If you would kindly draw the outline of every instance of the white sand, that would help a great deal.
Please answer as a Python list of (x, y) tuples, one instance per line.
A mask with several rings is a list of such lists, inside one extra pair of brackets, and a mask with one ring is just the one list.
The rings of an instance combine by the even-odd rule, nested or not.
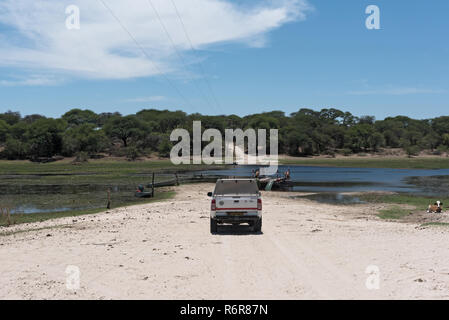
[[(288, 199), (289, 194), (272, 192), (263, 194), (264, 208), (263, 234), (258, 235), (247, 233), (245, 228), (221, 228), (222, 234), (212, 236), (209, 232), (209, 199), (205, 194), (214, 187), (210, 184), (180, 186), (175, 200), (112, 210), (108, 213), (61, 219), (0, 229), (0, 233), (23, 230), (24, 232), (0, 236), (0, 299), (268, 299), (303, 299), (307, 298), (354, 299), (384, 299), (449, 298), (449, 257), (448, 242), (449, 228), (441, 227), (420, 228), (418, 224), (381, 221), (374, 216), (375, 206), (346, 206), (318, 205), (307, 200)], [(67, 265), (77, 266), (80, 271), (80, 289), (71, 291), (66, 288)], [(372, 264), (380, 269), (380, 286), (378, 290), (368, 290), (365, 283), (369, 275), (365, 271)]]

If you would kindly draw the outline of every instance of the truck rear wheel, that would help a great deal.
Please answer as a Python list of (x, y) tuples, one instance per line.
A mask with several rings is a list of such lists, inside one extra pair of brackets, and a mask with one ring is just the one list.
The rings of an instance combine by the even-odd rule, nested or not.
[(253, 223), (253, 228), (254, 232), (261, 232), (262, 228), (262, 218), (260, 218)]
[(212, 234), (217, 233), (217, 223), (216, 219), (210, 218), (210, 231)]

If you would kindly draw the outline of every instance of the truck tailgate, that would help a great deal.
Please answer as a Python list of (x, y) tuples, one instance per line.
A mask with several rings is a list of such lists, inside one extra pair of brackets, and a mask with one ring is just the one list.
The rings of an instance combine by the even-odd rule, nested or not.
[(234, 212), (232, 211), (242, 212), (253, 211), (257, 211), (257, 196), (225, 196), (216, 196), (216, 209), (217, 213)]

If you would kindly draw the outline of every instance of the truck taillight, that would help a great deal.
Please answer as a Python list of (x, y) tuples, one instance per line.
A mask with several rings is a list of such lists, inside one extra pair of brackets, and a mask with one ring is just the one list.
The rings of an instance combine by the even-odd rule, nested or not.
[(262, 199), (258, 199), (257, 204), (257, 210), (262, 210)]
[(216, 200), (214, 199), (212, 199), (211, 204), (211, 211), (216, 211)]

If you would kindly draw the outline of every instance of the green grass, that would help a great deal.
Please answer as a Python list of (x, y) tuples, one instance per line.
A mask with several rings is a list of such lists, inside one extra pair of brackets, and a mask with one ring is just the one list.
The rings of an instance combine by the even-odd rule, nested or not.
[[(428, 197), (414, 195), (400, 194), (390, 194), (368, 193), (359, 195), (359, 198), (364, 201), (370, 203), (378, 203), (393, 204), (394, 206), (390, 208), (379, 210), (377, 216), (382, 219), (400, 220), (408, 216), (412, 213), (413, 214), (426, 211), (429, 204), (434, 203), (436, 199)], [(449, 226), (449, 223), (443, 222), (428, 222), (421, 225), (422, 226)], [(411, 209), (403, 209), (403, 205), (411, 206)], [(439, 200), (445, 202), (444, 198)]]
[(411, 206), (413, 209), (404, 209), (399, 206), (395, 206), (391, 208), (387, 209), (379, 210), (378, 217), (385, 219), (399, 219), (403, 218), (407, 216), (412, 212), (416, 212), (418, 210), (425, 211), (430, 203), (434, 203), (436, 199), (428, 197), (414, 195), (402, 194), (389, 194), (369, 193), (359, 195), (360, 200), (370, 203), (380, 203)]
[(421, 208), (425, 211), (430, 203), (434, 203), (437, 199), (428, 197), (414, 195), (402, 194), (387, 194), (369, 193), (366, 194), (362, 194), (358, 197), (363, 201), (371, 203), (385, 203), (415, 206), (417, 208)]
[[(178, 171), (185, 170), (189, 171), (206, 169), (212, 167), (207, 165), (186, 165), (188, 164), (176, 165), (172, 164), (170, 160), (129, 161), (121, 160), (90, 160), (86, 163), (78, 164), (72, 164), (68, 158), (63, 160), (49, 163), (35, 163), (28, 161), (14, 160), (16, 161), (0, 160), (0, 175), (22, 174), (23, 175), (29, 174), (31, 175), (35, 174), (46, 175), (44, 174), (55, 175), (61, 174), (70, 175), (90, 174), (105, 175), (118, 173), (122, 174), (145, 173), (150, 173), (154, 171), (160, 171), (164, 170), (171, 171)], [(223, 167), (223, 165), (214, 165), (214, 167)]]
[[(100, 177), (106, 177), (119, 173), (123, 175), (127, 174), (148, 173), (155, 171), (159, 171), (202, 170), (211, 168), (211, 166), (205, 165), (181, 165), (175, 166), (168, 160), (135, 161), (115, 160), (111, 159), (89, 160), (89, 162), (75, 165), (71, 163), (69, 159), (50, 163), (33, 163), (29, 161), (17, 161), (0, 160), (0, 175), (17, 174), (48, 174), (52, 175), (63, 174), (67, 175), (94, 174)], [(449, 169), (449, 158), (442, 157), (422, 158), (368, 158), (364, 157), (356, 158), (299, 158), (280, 159), (280, 163), (284, 165), (324, 166), (347, 167), (372, 168), (392, 168), (415, 169)], [(214, 165), (215, 168), (225, 167), (223, 165)]]
[[(75, 217), (77, 216), (93, 214), (108, 210), (105, 208), (91, 208), (93, 209), (80, 210), (46, 213), (20, 214), (11, 214), (11, 221), (15, 224), (30, 223), (37, 222), (41, 222), (46, 220), (59, 218), (66, 217)], [(172, 199), (175, 195), (175, 191), (160, 191), (155, 193), (155, 197), (146, 199), (139, 201), (133, 201), (122, 204), (118, 206), (112, 206), (111, 209), (133, 205), (140, 204), (144, 204)], [(0, 217), (0, 226), (7, 226), (7, 222), (5, 217)]]
[(71, 164), (70, 160), (66, 159), (61, 161), (50, 163), (34, 163), (27, 161), (12, 161), (0, 160), (0, 185), (6, 184), (10, 186), (19, 185), (94, 185), (131, 185), (146, 184), (151, 182), (151, 175), (154, 171), (156, 181), (167, 180), (167, 173), (172, 180), (174, 172), (214, 169), (224, 168), (224, 165), (174, 165), (168, 160), (135, 161), (113, 160), (90, 160), (89, 162), (76, 165)]
[(65, 225), (55, 225), (57, 226), (52, 226), (36, 228), (22, 230), (8, 231), (4, 232), (0, 232), (0, 237), (3, 236), (7, 236), (15, 234), (18, 234), (26, 232), (35, 231), (49, 230), (63, 228), (68, 228), (71, 226)]
[(410, 213), (411, 210), (404, 209), (395, 206), (395, 207), (390, 208), (381, 210), (379, 210), (378, 217), (382, 219), (394, 219), (392, 220), (400, 219), (406, 216)]
[(429, 223), (425, 223), (421, 225), (421, 227), (430, 226), (436, 226), (445, 227), (449, 227), (449, 223), (441, 222), (427, 222)]
[[(16, 161), (0, 160), (0, 175), (13, 174), (64, 174), (68, 175), (72, 174), (76, 175), (83, 174), (95, 174), (101, 176), (107, 176), (116, 173), (124, 174), (143, 173), (147, 173), (164, 170), (173, 171), (188, 170), (186, 171), (208, 169), (212, 166), (204, 165), (174, 165), (168, 160), (130, 161), (109, 159), (89, 160), (89, 162), (75, 165), (71, 163), (69, 159), (50, 163), (33, 163), (29, 161), (14, 160)], [(449, 169), (449, 158), (443, 157), (419, 158), (370, 158), (366, 157), (354, 158), (299, 158), (280, 159), (280, 163), (284, 165), (324, 166), (347, 167), (372, 168), (392, 168), (415, 169)], [(224, 165), (213, 165), (216, 168), (224, 167)]]
[[(155, 178), (156, 182), (174, 178), (174, 172), (180, 172), (180, 179), (183, 175), (181, 171), (187, 171), (224, 168), (224, 166), (190, 165), (175, 166), (169, 160), (131, 161), (111, 159), (89, 160), (90, 162), (74, 165), (69, 158), (64, 160), (51, 163), (33, 163), (29, 161), (0, 161), (0, 208), (5, 207), (19, 211), (31, 208), (42, 213), (22, 214), (17, 213), (12, 215), (17, 223), (38, 221), (56, 217), (70, 216), (101, 211), (106, 205), (107, 199), (107, 190), (111, 189), (111, 201), (114, 206), (123, 206), (138, 203), (142, 203), (146, 200), (140, 198), (137, 203), (133, 193), (139, 184), (146, 185), (151, 182), (151, 173), (156, 173)], [(162, 194), (159, 190), (155, 192), (157, 200)], [(43, 213), (49, 210), (60, 210), (61, 212)], [(0, 220), (0, 225), (5, 225), (5, 222)], [(71, 211), (64, 210), (71, 207)]]
[(366, 157), (354, 158), (310, 158), (281, 159), (280, 163), (284, 165), (322, 166), (347, 167), (370, 168), (384, 168), (407, 169), (449, 169), (449, 158), (442, 157), (422, 158), (364, 158)]

